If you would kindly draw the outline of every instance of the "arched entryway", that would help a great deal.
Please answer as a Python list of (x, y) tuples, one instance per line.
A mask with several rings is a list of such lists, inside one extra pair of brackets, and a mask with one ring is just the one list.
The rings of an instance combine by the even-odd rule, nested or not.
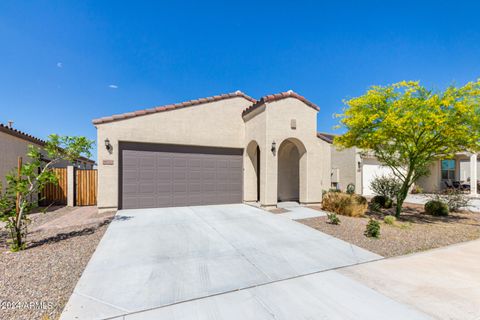
[(283, 141), (278, 149), (278, 164), (277, 187), (277, 201), (301, 201), (305, 188), (301, 187), (305, 183), (305, 179), (302, 175), (305, 170), (306, 149), (303, 144), (297, 139), (291, 138)]
[(260, 177), (261, 169), (260, 165), (261, 153), (259, 145), (256, 141), (251, 141), (247, 147), (247, 153), (248, 159), (245, 168), (245, 191), (246, 195), (245, 200), (248, 201), (260, 201), (260, 193), (261, 189), (260, 185)]

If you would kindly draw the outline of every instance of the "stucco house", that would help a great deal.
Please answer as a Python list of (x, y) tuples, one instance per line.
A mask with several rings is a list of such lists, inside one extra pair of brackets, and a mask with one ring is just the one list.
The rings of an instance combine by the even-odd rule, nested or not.
[[(365, 195), (373, 195), (370, 185), (371, 181), (377, 176), (386, 175), (391, 175), (391, 169), (385, 166), (374, 157), (364, 152), (357, 148), (351, 148), (340, 150), (333, 145), (333, 140), (336, 135), (327, 133), (318, 133), (318, 137), (331, 144), (332, 182), (332, 187), (344, 190), (350, 182), (356, 186), (356, 192)], [(420, 178), (416, 185), (420, 186), (424, 192), (429, 193), (441, 191), (446, 187), (446, 181), (457, 181), (463, 183), (471, 184), (470, 194), (477, 195), (477, 183), (480, 179), (480, 165), (476, 154), (458, 153), (451, 159), (441, 159), (433, 162), (431, 166), (429, 175)]]
[[(24, 160), (28, 160), (27, 154), (29, 145), (33, 145), (41, 149), (45, 146), (45, 141), (14, 128), (11, 123), (7, 125), (0, 123), (0, 178), (3, 186), (5, 183), (5, 176), (17, 167), (18, 163), (18, 157), (22, 157)], [(81, 156), (74, 165), (79, 168), (86, 169), (92, 169), (95, 163), (93, 160)], [(65, 161), (62, 162), (55, 165), (55, 167), (65, 167), (69, 164)]]
[(239, 91), (231, 93), (96, 119), (92, 121), (97, 129), (98, 149), (98, 206), (100, 210), (178, 206), (246, 202), (257, 202), (264, 207), (275, 207), (278, 201), (296, 200), (304, 204), (320, 203), (323, 191), (331, 187), (331, 145), (317, 136), (317, 115), (319, 108), (313, 103), (292, 91), (266, 96), (257, 100)]

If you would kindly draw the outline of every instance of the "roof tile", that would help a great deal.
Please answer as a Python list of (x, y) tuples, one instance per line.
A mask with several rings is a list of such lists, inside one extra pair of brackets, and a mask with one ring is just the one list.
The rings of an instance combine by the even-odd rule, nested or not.
[(289, 91), (265, 96), (255, 102), (254, 103), (254, 104), (247, 108), (242, 112), (242, 116), (244, 116), (249, 113), (251, 112), (260, 106), (266, 104), (264, 103), (276, 101), (287, 98), (295, 98), (303, 102), (310, 107), (318, 111), (319, 111), (319, 107), (302, 96), (290, 90)]
[(201, 98), (180, 103), (165, 105), (142, 110), (120, 114), (94, 119), (92, 122), (94, 125), (111, 122), (148, 114), (160, 112), (167, 111), (175, 109), (197, 105), (209, 102), (218, 101), (225, 99), (236, 97), (242, 97), (254, 103), (256, 102), (256, 100), (240, 91), (235, 91), (237, 92), (227, 94), (217, 95), (211, 97)]

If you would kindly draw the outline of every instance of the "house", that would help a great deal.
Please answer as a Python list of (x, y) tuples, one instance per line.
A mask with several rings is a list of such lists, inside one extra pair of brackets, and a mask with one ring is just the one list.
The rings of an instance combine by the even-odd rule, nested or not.
[(373, 192), (370, 188), (370, 183), (377, 175), (390, 174), (391, 172), (389, 168), (384, 166), (374, 157), (364, 153), (359, 149), (355, 147), (340, 150), (334, 146), (333, 141), (336, 135), (327, 133), (319, 132), (317, 136), (331, 145), (331, 160), (332, 166), (331, 171), (332, 179), (332, 183), (331, 187), (345, 191), (348, 185), (351, 184), (355, 186), (355, 192), (364, 195), (372, 195)]
[[(35, 146), (41, 149), (45, 145), (45, 141), (44, 141), (26, 133), (13, 128), (12, 123), (5, 125), (0, 122), (0, 178), (3, 186), (5, 183), (5, 176), (14, 170), (18, 165), (18, 157), (22, 157), (24, 161), (28, 159), (27, 154), (29, 145)], [(92, 169), (95, 163), (93, 160), (82, 157), (76, 161), (75, 166), (84, 169)], [(69, 164), (66, 160), (56, 164), (55, 167), (65, 167)]]
[[(374, 156), (370, 155), (355, 147), (346, 149), (340, 150), (333, 145), (335, 134), (322, 133), (318, 133), (318, 137), (331, 144), (332, 182), (332, 187), (345, 190), (348, 184), (354, 184), (356, 188), (356, 192), (365, 195), (373, 195), (373, 191), (370, 188), (370, 184), (376, 176), (391, 175), (391, 169), (383, 165)], [(429, 175), (422, 177), (417, 181), (416, 185), (422, 188), (424, 192), (430, 193), (439, 191), (445, 188), (445, 181), (457, 181), (472, 185), (471, 192), (473, 195), (477, 195), (477, 183), (480, 179), (480, 165), (477, 159), (477, 154), (472, 155), (463, 152), (457, 154), (451, 159), (443, 159), (434, 161), (430, 166)], [(471, 173), (474, 172), (473, 179)]]
[(320, 203), (323, 190), (330, 188), (331, 182), (331, 145), (318, 137), (316, 132), (318, 106), (292, 91), (266, 96), (258, 100), (238, 91), (231, 93), (95, 119), (93, 123), (97, 129), (98, 149), (98, 206), (100, 210), (216, 204), (247, 202), (257, 202), (264, 207), (275, 207), (278, 201), (296, 200), (304, 204)]

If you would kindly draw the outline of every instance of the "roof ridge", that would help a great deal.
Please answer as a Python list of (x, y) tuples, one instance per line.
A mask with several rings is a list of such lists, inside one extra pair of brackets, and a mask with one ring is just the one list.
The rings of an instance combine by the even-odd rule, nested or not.
[(92, 120), (93, 125), (111, 122), (118, 120), (128, 119), (133, 117), (145, 115), (160, 112), (176, 109), (217, 101), (237, 97), (242, 97), (254, 103), (257, 101), (257, 100), (247, 95), (238, 89), (237, 91), (229, 93), (212, 96), (203, 98), (199, 98), (178, 103), (159, 106), (154, 107), (120, 114), (116, 114), (111, 116), (103, 117)]
[(0, 131), (10, 134), (19, 138), (22, 138), (31, 142), (43, 145), (47, 142), (43, 140), (27, 133), (14, 128), (12, 128), (2, 123), (0, 123)]
[(245, 109), (242, 113), (242, 116), (244, 116), (251, 112), (260, 106), (268, 102), (278, 101), (279, 100), (291, 97), (291, 98), (295, 98), (303, 102), (308, 106), (318, 111), (321, 109), (318, 106), (292, 90), (288, 90), (288, 91), (275, 94), (272, 94), (264, 96), (255, 102), (249, 107)]

